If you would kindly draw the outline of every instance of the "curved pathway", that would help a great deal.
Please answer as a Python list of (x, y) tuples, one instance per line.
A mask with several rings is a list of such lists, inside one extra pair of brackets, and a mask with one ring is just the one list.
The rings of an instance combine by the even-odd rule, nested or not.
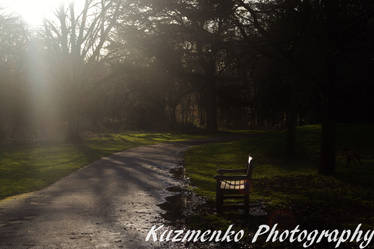
[(170, 143), (139, 147), (120, 152), (101, 159), (77, 171), (40, 191), (20, 196), (13, 197), (0, 202), (0, 248), (14, 249), (23, 248), (47, 249), (60, 248), (132, 248), (163, 248), (172, 246), (161, 245), (144, 241), (151, 226), (164, 223), (160, 215), (161, 210), (157, 205), (164, 202), (164, 197), (169, 194), (165, 189), (170, 186), (180, 184), (170, 176), (169, 170), (180, 164), (183, 157), (182, 153), (194, 142), (186, 142), (184, 143)]

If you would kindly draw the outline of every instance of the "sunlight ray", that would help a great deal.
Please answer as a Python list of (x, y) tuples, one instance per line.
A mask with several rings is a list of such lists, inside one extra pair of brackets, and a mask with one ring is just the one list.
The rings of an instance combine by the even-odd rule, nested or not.
[(34, 1), (26, 0), (2, 0), (0, 3), (0, 8), (5, 10), (8, 13), (21, 16), (28, 25), (35, 26), (41, 25), (44, 18), (47, 18), (53, 15), (55, 9), (62, 4), (66, 4), (72, 2), (72, 1), (78, 4), (84, 1), (82, 0), (32, 0)]

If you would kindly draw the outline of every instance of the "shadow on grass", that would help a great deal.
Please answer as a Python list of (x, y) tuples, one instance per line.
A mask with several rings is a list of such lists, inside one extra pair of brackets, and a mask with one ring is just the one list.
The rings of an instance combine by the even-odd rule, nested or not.
[(102, 157), (137, 146), (154, 144), (164, 142), (186, 141), (190, 139), (197, 139), (206, 137), (200, 134), (196, 135), (183, 134), (161, 133), (127, 132), (125, 133), (115, 133), (97, 134), (87, 137), (80, 142), (75, 144), (65, 143), (54, 143), (32, 144), (27, 145), (17, 144), (0, 145), (0, 199), (13, 195), (38, 190), (52, 183), (78, 169)]
[[(245, 140), (198, 146), (187, 152), (185, 156), (186, 171), (197, 193), (206, 196), (213, 204), (215, 197), (215, 181), (213, 177), (218, 168), (244, 168), (249, 153), (254, 157), (253, 188), (251, 195), (251, 202), (266, 202), (269, 215), (282, 209), (293, 214), (298, 224), (312, 224), (314, 228), (323, 227), (328, 225), (332, 227), (347, 226), (360, 223), (367, 225), (374, 225), (374, 218), (371, 211), (374, 207), (374, 183), (373, 179), (374, 173), (373, 156), (370, 145), (374, 138), (374, 127), (367, 125), (355, 126), (345, 125), (339, 125), (337, 132), (337, 171), (334, 177), (322, 176), (318, 174), (320, 135), (320, 127), (316, 125), (302, 126), (297, 129), (296, 153), (295, 158), (291, 161), (284, 157), (285, 153), (285, 132), (261, 131), (247, 131)], [(346, 166), (345, 161), (344, 150), (346, 147), (360, 154), (364, 165)]]

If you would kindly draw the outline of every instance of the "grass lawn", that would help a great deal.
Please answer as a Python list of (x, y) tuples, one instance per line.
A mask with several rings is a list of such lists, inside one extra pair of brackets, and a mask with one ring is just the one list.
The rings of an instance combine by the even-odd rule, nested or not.
[[(339, 125), (337, 132), (337, 171), (335, 177), (319, 176), (317, 170), (319, 161), (320, 125), (310, 125), (297, 128), (297, 152), (294, 160), (288, 162), (285, 157), (285, 133), (272, 131), (240, 131), (245, 133), (246, 137), (239, 141), (203, 145), (194, 147), (185, 154), (185, 164), (187, 175), (191, 178), (192, 184), (198, 193), (207, 197), (213, 203), (215, 196), (215, 182), (216, 168), (245, 168), (249, 152), (254, 157), (255, 167), (253, 173), (253, 188), (251, 195), (251, 202), (261, 201), (266, 203), (270, 220), (272, 214), (284, 210), (299, 224), (315, 227), (319, 225), (344, 226), (362, 223), (368, 225), (374, 224), (374, 216), (372, 212), (374, 205), (374, 155), (373, 151), (374, 127), (367, 125), (356, 126), (348, 125)], [(363, 165), (346, 165), (343, 151), (347, 148), (360, 154)]]
[(0, 146), (0, 199), (10, 196), (40, 189), (56, 181), (66, 175), (79, 168), (104, 156), (133, 147), (142, 145), (146, 145), (163, 142), (171, 142), (202, 138), (200, 135), (189, 135), (165, 133), (148, 133), (126, 132), (128, 133), (110, 134), (104, 134), (96, 135), (85, 138), (83, 142), (78, 145), (68, 144), (52, 144), (30, 145), (4, 145)]

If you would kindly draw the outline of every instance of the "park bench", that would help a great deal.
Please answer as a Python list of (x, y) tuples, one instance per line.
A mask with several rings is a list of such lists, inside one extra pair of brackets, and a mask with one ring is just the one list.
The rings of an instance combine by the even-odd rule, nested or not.
[[(218, 176), (215, 176), (216, 182), (216, 208), (218, 213), (221, 213), (223, 208), (229, 208), (236, 207), (239, 205), (234, 205), (224, 206), (224, 199), (244, 199), (244, 210), (247, 215), (249, 211), (249, 199), (250, 183), (253, 166), (253, 161), (251, 156), (249, 156), (248, 161), (247, 167), (242, 169), (217, 169)], [(232, 175), (234, 174), (242, 174), (240, 175)]]

